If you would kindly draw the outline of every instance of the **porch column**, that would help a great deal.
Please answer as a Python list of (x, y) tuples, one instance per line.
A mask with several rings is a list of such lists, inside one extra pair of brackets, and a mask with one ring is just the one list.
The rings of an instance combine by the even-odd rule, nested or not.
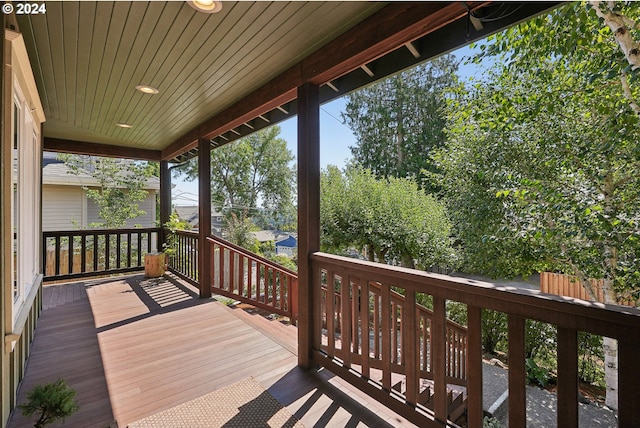
[(211, 235), (211, 168), (210, 145), (208, 140), (204, 139), (200, 139), (198, 143), (198, 168), (199, 190), (199, 230), (198, 253), (198, 274), (199, 292), (200, 298), (211, 298), (211, 271), (210, 267), (211, 257), (211, 247), (205, 239)]
[(314, 306), (312, 289), (313, 283), (313, 273), (311, 268), (310, 255), (320, 249), (320, 166), (319, 89), (317, 85), (310, 83), (306, 83), (298, 88), (298, 234), (298, 306), (299, 310), (298, 327), (298, 365), (306, 369), (311, 368), (313, 333)]
[(159, 250), (162, 248), (162, 244), (165, 243), (167, 238), (165, 229), (165, 225), (169, 220), (171, 212), (171, 174), (168, 161), (162, 160), (160, 163), (160, 218), (160, 226), (161, 230), (158, 244)]

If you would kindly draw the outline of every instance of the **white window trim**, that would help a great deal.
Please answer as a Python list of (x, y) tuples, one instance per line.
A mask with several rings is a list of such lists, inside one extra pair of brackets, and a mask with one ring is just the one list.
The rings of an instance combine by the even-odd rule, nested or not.
[[(18, 244), (17, 252), (18, 258), (17, 279), (20, 292), (15, 302), (13, 296), (13, 285), (3, 290), (5, 297), (4, 318), (6, 352), (11, 351), (22, 334), (34, 301), (42, 282), (41, 261), (41, 165), (41, 124), (45, 118), (22, 35), (14, 31), (5, 30), (5, 45), (11, 56), (11, 63), (6, 66), (5, 82), (13, 92), (11, 99), (15, 100), (22, 113), (18, 126), (20, 131), (18, 153), (19, 164), (16, 179), (18, 183), (18, 201), (12, 201), (11, 211), (18, 206)], [(12, 104), (10, 112), (6, 112), (5, 118), (10, 120), (11, 141), (13, 145), (14, 109)]]

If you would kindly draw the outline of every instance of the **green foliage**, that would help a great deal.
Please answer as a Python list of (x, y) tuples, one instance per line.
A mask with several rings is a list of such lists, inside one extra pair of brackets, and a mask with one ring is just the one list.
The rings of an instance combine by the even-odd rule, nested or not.
[[(594, 13), (572, 4), (548, 17), (542, 17), (513, 28), (491, 40), (482, 50), (481, 56), (498, 56), (506, 61), (497, 63), (480, 84), (461, 88), (449, 97), (448, 146), (436, 155), (448, 207), (455, 225), (467, 269), (495, 276), (528, 275), (535, 271), (552, 270), (578, 275), (582, 278), (603, 278), (620, 293), (630, 291), (640, 292), (638, 220), (640, 213), (640, 126), (619, 77), (627, 67), (620, 67), (618, 47)], [(628, 6), (636, 19), (640, 7)], [(639, 90), (631, 86), (632, 99)]]
[(22, 414), (26, 416), (39, 415), (39, 418), (33, 426), (39, 428), (61, 419), (63, 420), (78, 410), (79, 406), (74, 399), (76, 391), (68, 386), (64, 379), (60, 378), (55, 382), (42, 385), (36, 385), (32, 390), (27, 393), (27, 403), (17, 406), (22, 410)]
[(507, 336), (507, 315), (503, 313), (486, 309), (482, 309), (482, 345), (485, 352), (495, 354), (500, 344), (503, 349)]
[(99, 208), (99, 217), (105, 221), (91, 224), (90, 226), (96, 228), (115, 229), (125, 227), (127, 220), (146, 214), (143, 210), (139, 209), (137, 202), (144, 200), (148, 194), (145, 188), (146, 180), (152, 173), (147, 164), (137, 163), (132, 161), (107, 158), (60, 154), (59, 159), (63, 160), (73, 174), (78, 175), (90, 174), (97, 182), (97, 188), (84, 187), (88, 198), (93, 200)]
[(402, 178), (377, 179), (371, 171), (358, 168), (350, 168), (343, 174), (338, 168), (331, 166), (321, 174), (321, 231), (322, 247), (330, 251), (341, 252), (353, 247), (358, 248), (367, 247), (371, 261), (374, 255), (379, 262), (395, 261), (405, 266), (414, 267), (414, 261), (418, 262), (418, 267), (439, 264), (453, 264), (454, 256), (449, 236), (450, 224), (443, 207), (437, 200), (420, 189), (414, 180)]
[(350, 127), (357, 139), (357, 145), (351, 148), (355, 164), (368, 169), (378, 178), (397, 177), (415, 179), (421, 187), (429, 191), (434, 190), (434, 184), (429, 178), (427, 172), (435, 172), (435, 167), (430, 156), (432, 151), (444, 143), (443, 131), (445, 120), (442, 110), (444, 106), (444, 89), (455, 83), (458, 63), (452, 55), (445, 55), (427, 63), (395, 75), (349, 95), (346, 110), (342, 115), (345, 124)]
[(265, 258), (267, 258), (279, 265), (284, 267), (297, 273), (298, 267), (294, 260), (284, 255), (273, 254)]
[(483, 428), (503, 428), (503, 426), (501, 422), (497, 419), (489, 416), (485, 416), (483, 419)]
[(230, 212), (225, 218), (227, 226), (228, 239), (229, 241), (254, 253), (259, 253), (259, 243), (251, 233), (256, 227), (248, 216), (246, 209), (238, 215), (234, 212)]
[(538, 365), (533, 358), (527, 358), (525, 364), (527, 380), (527, 383), (532, 384), (536, 384), (541, 386), (545, 388), (549, 380), (549, 371), (539, 366)]
[[(212, 202), (217, 209), (229, 208), (239, 212), (243, 210), (253, 210), (258, 207), (258, 201), (262, 201), (262, 206), (272, 212), (289, 213), (292, 205), (295, 174), (293, 169), (289, 164), (295, 158), (287, 148), (286, 141), (279, 137), (280, 130), (279, 126), (273, 126), (211, 151), (211, 168)], [(198, 179), (197, 160), (195, 159), (177, 172), (185, 175), (188, 181)]]
[(602, 336), (595, 335), (583, 332), (578, 332), (578, 376), (581, 381), (597, 385), (603, 387), (605, 386), (604, 377), (604, 353)]
[(163, 245), (163, 250), (166, 255), (170, 257), (176, 255), (176, 247), (178, 242), (178, 238), (175, 231), (182, 230), (187, 230), (192, 229), (190, 225), (187, 221), (183, 220), (179, 217), (177, 213), (172, 213), (169, 218), (169, 220), (162, 226), (169, 230), (170, 234), (168, 234), (166, 241)]

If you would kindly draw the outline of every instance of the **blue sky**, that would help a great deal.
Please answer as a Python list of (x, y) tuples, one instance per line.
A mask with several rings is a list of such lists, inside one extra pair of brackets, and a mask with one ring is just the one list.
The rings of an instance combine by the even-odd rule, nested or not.
[[(354, 146), (356, 142), (354, 135), (346, 125), (342, 124), (341, 113), (344, 109), (346, 104), (345, 98), (340, 98), (321, 106), (320, 117), (321, 146), (320, 161), (323, 170), (329, 164), (341, 167), (345, 165), (347, 160), (351, 158), (350, 146)], [(187, 182), (181, 179), (171, 178), (175, 187), (173, 193), (173, 200), (175, 205), (186, 205), (197, 204), (198, 187), (197, 182)], [(278, 124), (281, 128), (281, 137), (287, 141), (287, 146), (295, 156), (297, 152), (297, 118), (295, 117)], [(460, 64), (459, 75), (463, 80), (477, 75), (481, 72), (477, 66)], [(459, 60), (468, 55), (472, 52), (468, 46), (453, 52)]]

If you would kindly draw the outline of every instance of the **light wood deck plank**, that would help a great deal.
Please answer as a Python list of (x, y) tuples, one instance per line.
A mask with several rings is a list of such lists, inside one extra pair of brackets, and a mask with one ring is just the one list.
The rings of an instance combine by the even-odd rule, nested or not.
[[(252, 376), (308, 427), (373, 426), (377, 427), (414, 426), (345, 384), (325, 370), (304, 372), (297, 367), (297, 329), (236, 308), (232, 309), (212, 300), (198, 300), (195, 289), (174, 278), (145, 280), (141, 275), (115, 279), (103, 279), (45, 287), (43, 313), (39, 322), (25, 377), (19, 391), (18, 402), (23, 402), (27, 391), (35, 385), (64, 377), (76, 390), (81, 409), (64, 423), (54, 424), (59, 427), (108, 427), (114, 420), (122, 428), (135, 421)], [(12, 428), (32, 427), (32, 422), (15, 411), (8, 426)]]

